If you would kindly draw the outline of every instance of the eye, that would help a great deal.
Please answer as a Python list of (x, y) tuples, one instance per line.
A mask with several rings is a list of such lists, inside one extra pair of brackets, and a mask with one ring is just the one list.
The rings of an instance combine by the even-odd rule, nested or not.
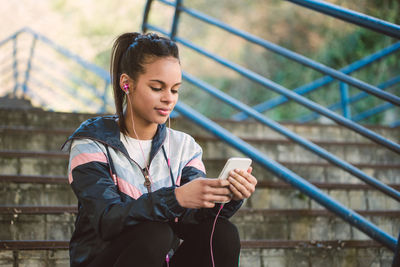
[(178, 94), (179, 93), (178, 90), (172, 90), (170, 91), (174, 94)]
[(163, 88), (149, 87), (154, 91), (161, 91), (162, 89)]

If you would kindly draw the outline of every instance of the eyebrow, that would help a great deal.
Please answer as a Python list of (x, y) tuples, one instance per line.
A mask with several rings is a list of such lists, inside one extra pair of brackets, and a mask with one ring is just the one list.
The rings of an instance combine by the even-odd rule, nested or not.
[[(154, 79), (155, 80), (151, 80), (149, 81), (156, 82), (157, 82), (163, 85), (164, 87), (166, 85), (165, 82), (164, 82), (160, 80)], [(174, 84), (174, 86), (179, 85), (183, 82), (179, 82), (179, 83)]]

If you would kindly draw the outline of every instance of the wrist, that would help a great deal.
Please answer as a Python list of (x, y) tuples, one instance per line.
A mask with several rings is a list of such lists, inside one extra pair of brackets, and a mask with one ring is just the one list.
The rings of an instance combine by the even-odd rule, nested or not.
[(181, 189), (180, 187), (176, 187), (174, 191), (176, 200), (177, 200), (178, 204), (182, 207), (183, 207), (183, 202), (181, 194)]

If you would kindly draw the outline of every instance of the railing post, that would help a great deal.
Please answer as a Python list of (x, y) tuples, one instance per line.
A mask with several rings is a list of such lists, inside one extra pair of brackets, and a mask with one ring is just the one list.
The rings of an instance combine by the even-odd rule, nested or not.
[(108, 79), (104, 79), (105, 83), (103, 96), (102, 98), (103, 102), (103, 106), (101, 112), (104, 113), (106, 112), (107, 100), (107, 89), (109, 84), (109, 80)]
[(177, 29), (179, 21), (180, 11), (181, 13), (180, 8), (182, 4), (182, 0), (176, 0), (175, 3), (175, 11), (173, 19), (173, 21), (170, 34), (170, 38), (173, 40), (174, 40), (177, 33)]
[(142, 31), (143, 33), (147, 32), (147, 22), (149, 13), (151, 8), (152, 0), (147, 0), (143, 16), (142, 25)]
[(31, 69), (32, 61), (34, 53), (34, 51), (36, 44), (37, 39), (36, 34), (33, 34), (33, 38), (30, 50), (29, 58), (28, 58), (26, 71), (25, 73), (25, 77), (23, 85), (23, 93), (25, 94), (27, 90), (27, 84), (28, 82)]
[(351, 112), (349, 104), (348, 85), (347, 83), (341, 82), (340, 83), (341, 102), (343, 116), (348, 119), (351, 119)]
[(19, 86), (18, 79), (18, 68), (17, 51), (17, 41), (18, 35), (14, 35), (16, 36), (13, 39), (13, 69), (14, 75), (13, 73), (15, 84), (14, 83), (13, 93), (13, 97), (16, 97), (16, 94)]

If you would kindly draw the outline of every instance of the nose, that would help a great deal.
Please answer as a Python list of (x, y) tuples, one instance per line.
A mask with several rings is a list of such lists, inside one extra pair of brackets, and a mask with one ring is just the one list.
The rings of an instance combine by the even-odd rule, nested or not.
[(165, 90), (162, 95), (161, 101), (163, 102), (170, 103), (174, 101), (175, 97), (175, 95), (170, 91), (172, 90)]

